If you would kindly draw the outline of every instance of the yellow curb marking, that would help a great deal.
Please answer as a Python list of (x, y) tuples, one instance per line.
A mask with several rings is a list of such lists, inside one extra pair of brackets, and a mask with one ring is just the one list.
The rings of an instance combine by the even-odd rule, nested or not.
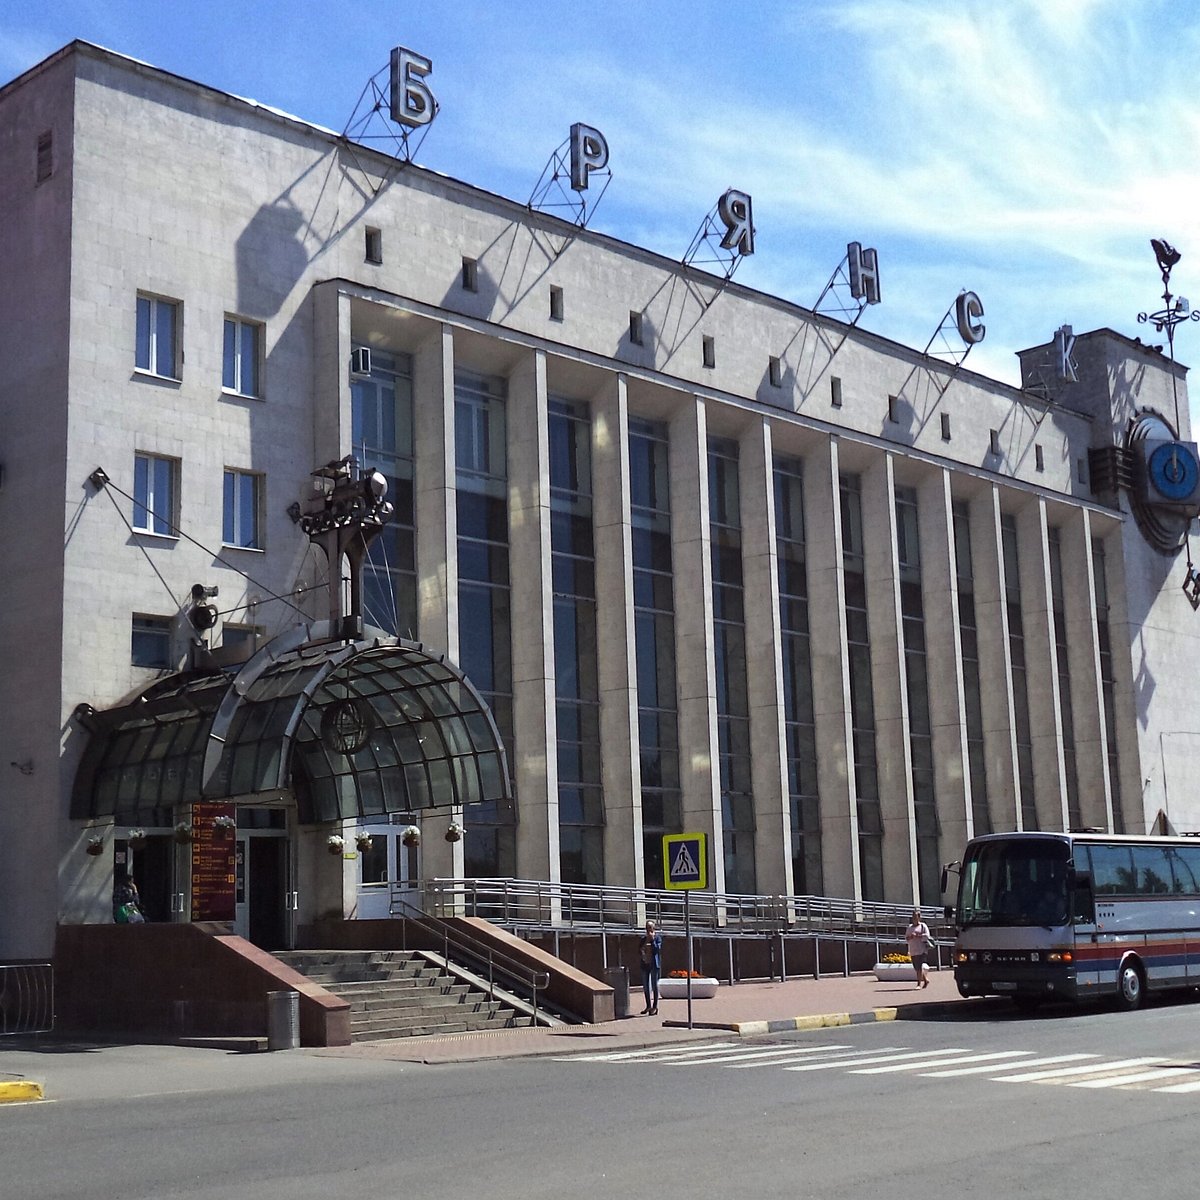
[(41, 1083), (29, 1081), (22, 1081), (18, 1082), (0, 1082), (0, 1103), (40, 1100), (44, 1098), (43, 1087)]

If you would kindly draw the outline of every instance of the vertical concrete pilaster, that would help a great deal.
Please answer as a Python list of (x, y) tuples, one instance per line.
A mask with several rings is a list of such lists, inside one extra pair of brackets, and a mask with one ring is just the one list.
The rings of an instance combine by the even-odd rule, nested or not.
[(517, 763), (510, 765), (520, 801), (517, 840), (518, 870), (522, 877), (558, 882), (560, 873), (550, 521), (549, 439), (545, 352), (538, 350), (526, 354), (509, 376), (507, 425), (514, 729)]

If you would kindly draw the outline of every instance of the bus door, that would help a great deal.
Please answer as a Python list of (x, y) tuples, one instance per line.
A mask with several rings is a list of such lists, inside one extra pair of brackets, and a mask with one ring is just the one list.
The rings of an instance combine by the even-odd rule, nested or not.
[(1081, 998), (1096, 994), (1100, 984), (1099, 959), (1099, 937), (1102, 930), (1098, 923), (1097, 906), (1086, 851), (1082, 853), (1077, 849), (1077, 861), (1071, 898), (1077, 996)]

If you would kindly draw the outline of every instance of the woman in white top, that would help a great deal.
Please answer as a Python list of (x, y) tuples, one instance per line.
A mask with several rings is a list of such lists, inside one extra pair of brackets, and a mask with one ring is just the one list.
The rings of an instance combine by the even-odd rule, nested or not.
[(923, 921), (919, 910), (914, 910), (911, 921), (906, 930), (906, 939), (908, 951), (917, 974), (919, 989), (929, 986), (929, 979), (926, 964), (926, 958), (933, 939), (928, 925)]

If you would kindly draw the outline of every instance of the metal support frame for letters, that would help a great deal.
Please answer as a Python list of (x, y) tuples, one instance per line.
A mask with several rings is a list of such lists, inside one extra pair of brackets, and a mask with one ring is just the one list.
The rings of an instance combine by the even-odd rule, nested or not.
[[(552, 154), (541, 174), (528, 201), (530, 210), (551, 212), (566, 211), (577, 226), (584, 228), (601, 201), (611, 181), (612, 173), (608, 167), (609, 149), (603, 134), (596, 128), (577, 122), (571, 126), (570, 135)], [(601, 178), (604, 183), (589, 210), (586, 196), (593, 176)]]
[[(952, 381), (975, 345), (982, 341), (987, 330), (981, 319), (984, 315), (982, 303), (975, 292), (963, 289), (949, 308), (932, 335), (923, 352), (924, 356), (939, 359), (952, 365), (950, 374), (939, 388), (939, 394), (943, 393)], [(948, 335), (951, 330), (955, 330), (963, 342), (962, 346), (953, 345)]]
[(681, 260), (685, 266), (720, 267), (726, 283), (731, 279), (741, 260), (754, 252), (754, 231), (751, 198), (747, 193), (731, 188), (724, 193), (706, 216)]
[(868, 306), (882, 302), (877, 251), (873, 248), (863, 248), (860, 242), (847, 243), (847, 253), (835, 269), (813, 308), (814, 312), (844, 320), (851, 328), (856, 325)]

